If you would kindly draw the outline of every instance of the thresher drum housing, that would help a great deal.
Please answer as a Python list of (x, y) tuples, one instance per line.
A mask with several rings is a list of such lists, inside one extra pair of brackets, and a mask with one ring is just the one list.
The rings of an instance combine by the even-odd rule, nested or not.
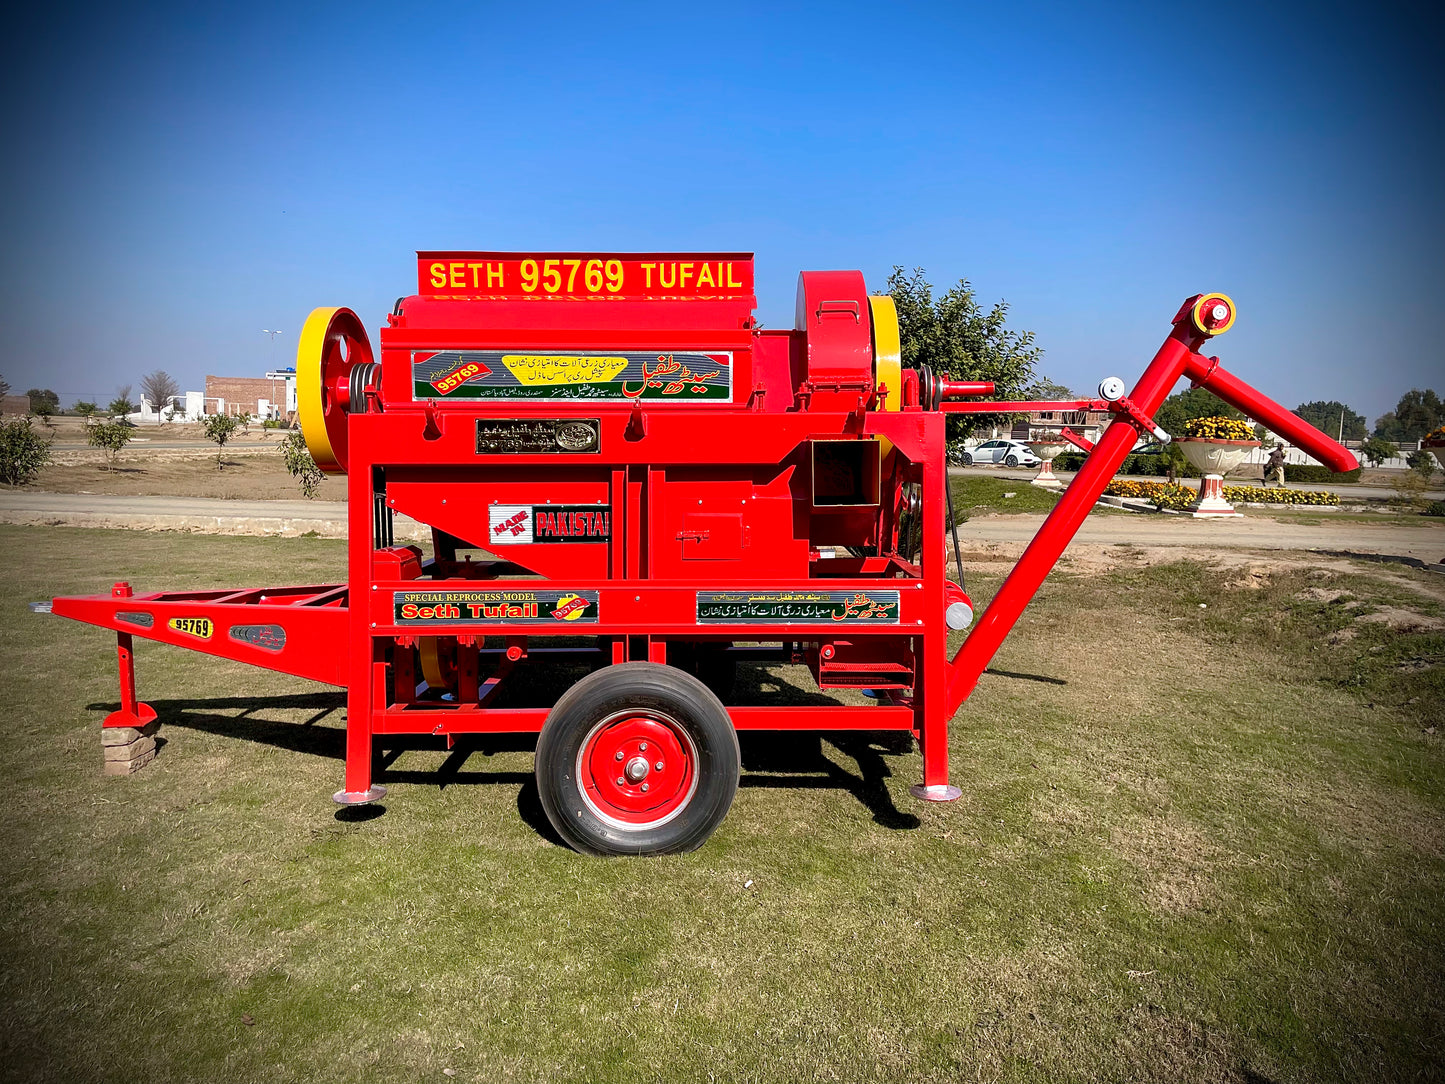
[[(124, 702), (106, 726), (141, 726), (149, 709), (136, 699), (129, 647), (137, 635), (347, 687), (346, 771), (339, 803), (370, 803), (386, 793), (373, 779), (373, 748), (397, 736), (535, 732), (537, 785), (550, 822), (578, 850), (599, 854), (677, 852), (700, 846), (725, 815), (739, 783), (738, 730), (896, 731), (919, 739), (924, 767), (918, 798), (950, 800), (947, 724), (1107, 483), (1179, 379), (1187, 375), (1339, 470), (1355, 466), (1350, 453), (1198, 353), (1235, 318), (1225, 295), (1193, 296), (1131, 394), (1117, 378), (1102, 385), (1099, 400), (992, 402), (993, 386), (901, 367), (898, 317), (888, 296), (869, 295), (857, 270), (801, 273), (793, 330), (762, 329), (755, 319), (753, 256), (741, 253), (659, 254), (419, 252), (417, 293), (397, 300), (374, 352), (362, 322), (349, 308), (317, 308), (305, 323), (297, 354), (300, 425), (318, 466), (348, 478), (348, 582), (261, 590), (136, 594), (121, 584), (109, 595), (55, 600), (54, 611), (117, 631)], [(1111, 409), (1113, 422), (982, 617), (947, 568), (946, 413)], [(737, 661), (805, 663), (820, 690), (867, 690), (870, 704), (740, 704), (732, 689)], [(550, 706), (525, 706), (527, 691), (549, 682), (590, 669)], [(394, 543), (396, 513), (431, 527), (429, 548)], [(972, 626), (950, 659), (948, 634)]]

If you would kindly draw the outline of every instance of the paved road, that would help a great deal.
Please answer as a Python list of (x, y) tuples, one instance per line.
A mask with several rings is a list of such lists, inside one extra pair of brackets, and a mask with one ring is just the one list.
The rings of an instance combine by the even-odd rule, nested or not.
[[(1287, 489), (1323, 491), (1339, 495), (1346, 503), (1389, 500), (1395, 496), (1393, 488), (1388, 484), (1286, 483)], [(950, 475), (978, 475), (1027, 482), (1037, 474), (1036, 470), (973, 466), (975, 467), (950, 467)], [(1445, 489), (1431, 488), (1424, 493), (1428, 500), (1445, 500)], [(1166, 479), (1154, 476), (1117, 475), (1121, 479), (1160, 482)], [(1226, 484), (1259, 485), (1261, 481), (1249, 479), (1226, 479)], [(1055, 471), (1056, 475), (1065, 482), (1070, 481), (1075, 475), (1071, 472)], [(1198, 479), (1183, 479), (1182, 483), (1192, 488), (1197, 487)]]
[[(278, 501), (232, 501), (207, 498), (106, 496), (85, 494), (59, 494), (21, 490), (0, 492), (0, 522), (201, 531), (211, 533), (294, 536), (312, 532), (324, 537), (346, 536), (346, 504), (338, 502)], [(1204, 521), (1172, 516), (1092, 516), (1078, 533), (1077, 542), (1097, 545), (1182, 546), (1219, 548), (1315, 550), (1412, 557), (1432, 564), (1445, 559), (1445, 524), (1418, 520), (1378, 524), (1334, 523), (1306, 526), (1260, 517)], [(975, 542), (1022, 543), (1032, 538), (1043, 518), (1036, 515), (978, 516), (967, 523), (964, 537)], [(423, 538), (425, 529), (398, 519), (398, 538)]]
[[(213, 442), (194, 440), (158, 440), (145, 437), (133, 437), (124, 450), (131, 453), (143, 453), (153, 451), (180, 451), (215, 455), (217, 446)], [(226, 453), (261, 451), (275, 451), (280, 439), (269, 442), (265, 440), (242, 439), (229, 441), (225, 447)], [(82, 440), (57, 439), (51, 444), (52, 451), (83, 451), (100, 454), (97, 449)]]
[(209, 533), (296, 536), (312, 532), (325, 537), (345, 537), (347, 521), (345, 503), (296, 500), (274, 501), (233, 501), (210, 498), (65, 494), (22, 490), (0, 492), (0, 522), (13, 523), (199, 531)]
[[(1196, 520), (1188, 516), (1140, 515), (1136, 517), (1089, 517), (1076, 536), (1076, 543), (1103, 545), (1132, 544), (1145, 547), (1168, 546), (1220, 548), (1312, 550), (1411, 557), (1431, 564), (1445, 559), (1445, 524), (1387, 523), (1383, 524), (1331, 523), (1309, 526), (1256, 517), (1222, 520)], [(992, 542), (1025, 542), (1032, 538), (1043, 518), (1039, 516), (986, 516), (967, 521), (967, 537)]]

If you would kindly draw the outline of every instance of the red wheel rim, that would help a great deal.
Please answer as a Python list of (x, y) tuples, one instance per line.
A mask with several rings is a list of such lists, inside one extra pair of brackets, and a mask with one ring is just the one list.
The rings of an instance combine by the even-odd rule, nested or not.
[(697, 788), (697, 750), (689, 734), (674, 720), (658, 711), (632, 710), (612, 714), (595, 725), (583, 741), (577, 757), (577, 776), (584, 803), (605, 823), (624, 830), (641, 830), (659, 827), (676, 817), (690, 802)]

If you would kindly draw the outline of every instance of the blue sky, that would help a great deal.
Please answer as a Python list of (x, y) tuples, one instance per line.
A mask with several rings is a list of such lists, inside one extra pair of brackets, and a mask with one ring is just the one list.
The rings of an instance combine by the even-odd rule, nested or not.
[(375, 330), (396, 296), (413, 291), (415, 248), (756, 251), (760, 316), (768, 326), (790, 326), (798, 270), (857, 266), (879, 288), (892, 265), (923, 266), (938, 287), (968, 276), (984, 300), (1007, 299), (1013, 325), (1038, 333), (1045, 374), (1084, 392), (1106, 374), (1137, 375), (1187, 294), (1222, 289), (1239, 302), (1239, 325), (1215, 346), (1224, 364), (1286, 404), (1339, 397), (1374, 420), (1411, 386), (1445, 388), (1437, 315), (1445, 291), (1441, 34), (1422, 6), (1069, 4), (737, 6), (253, 4), (240, 7), (34, 7), (3, 44), (7, 123), (1, 373), (19, 391), (35, 385), (102, 401), (157, 366), (196, 389), (207, 372), (242, 376), (290, 361), (301, 322), (315, 305), (350, 304)]

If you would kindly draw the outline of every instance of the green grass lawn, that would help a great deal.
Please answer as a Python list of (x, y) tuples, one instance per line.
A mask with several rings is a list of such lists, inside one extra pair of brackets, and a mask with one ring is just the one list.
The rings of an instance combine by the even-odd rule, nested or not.
[(1057, 493), (1032, 485), (1025, 480), (992, 477), (974, 473), (950, 475), (949, 480), (959, 517), (978, 514), (1003, 513), (1035, 513), (1051, 511), (1057, 501)]
[[(907, 796), (919, 759), (857, 738), (748, 739), (738, 799), (715, 837), (693, 855), (644, 860), (585, 859), (554, 843), (538, 806), (528, 741), (388, 751), (380, 777), (391, 789), (380, 816), (346, 819), (329, 801), (341, 780), (342, 699), (333, 689), (138, 641), (140, 688), (165, 720), (161, 756), (132, 779), (102, 778), (97, 728), (115, 698), (113, 635), (24, 609), (25, 601), (132, 580), (139, 589), (316, 581), (340, 573), (342, 542), (2, 527), (12, 562), (0, 588), (9, 777), (0, 847), (1, 1078), (30, 1081), (394, 1081), (456, 1078), (477, 1081), (1362, 1081), (1438, 1079), (1442, 1073), (1445, 784), (1439, 733), (1445, 653), (1439, 578), (1398, 566), (1338, 566), (1245, 577), (1184, 563), (1051, 580), (954, 724), (951, 747), (960, 802), (926, 807)], [(973, 574), (969, 590), (986, 599), (998, 579)], [(746, 680), (785, 685), (796, 675), (755, 671)]]

